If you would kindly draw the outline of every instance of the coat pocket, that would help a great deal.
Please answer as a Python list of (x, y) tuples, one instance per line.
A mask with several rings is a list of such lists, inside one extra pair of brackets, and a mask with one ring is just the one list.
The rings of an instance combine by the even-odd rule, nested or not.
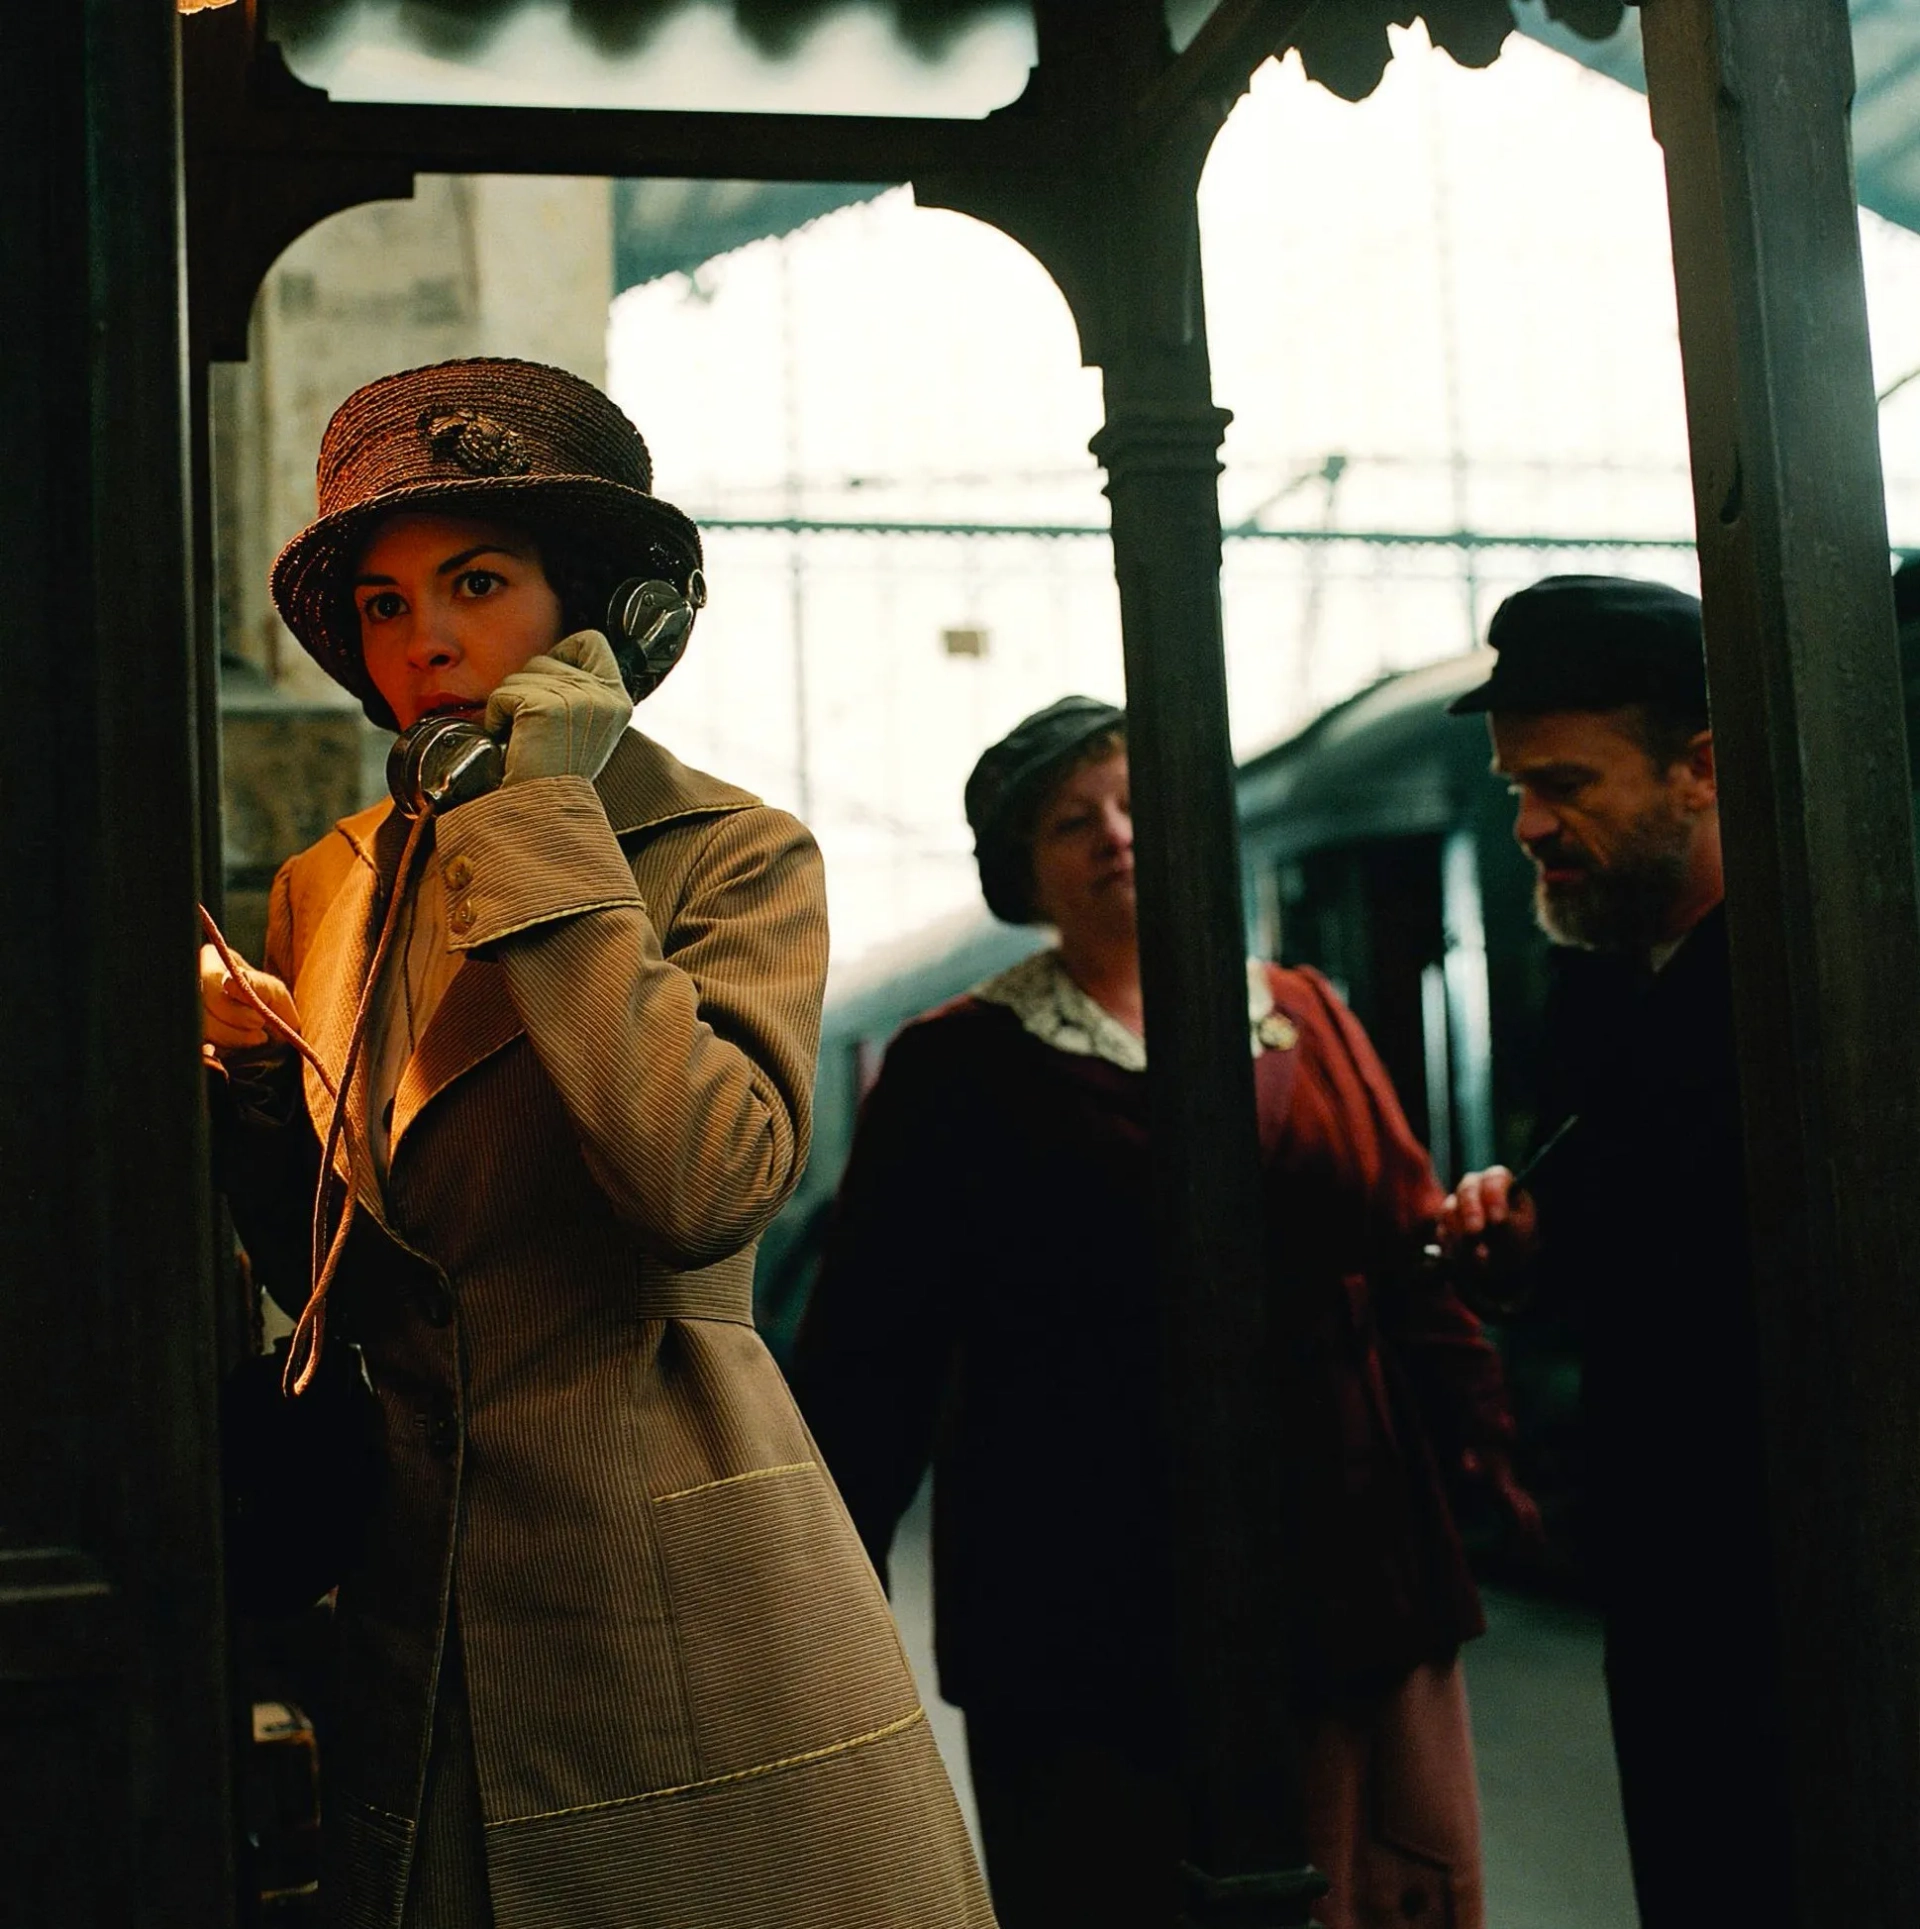
[(920, 1704), (887, 1604), (837, 1495), (816, 1463), (806, 1462), (747, 1473), (654, 1498), (653, 1509), (676, 1629), (701, 1777), (732, 1775), (838, 1749), (913, 1718)]

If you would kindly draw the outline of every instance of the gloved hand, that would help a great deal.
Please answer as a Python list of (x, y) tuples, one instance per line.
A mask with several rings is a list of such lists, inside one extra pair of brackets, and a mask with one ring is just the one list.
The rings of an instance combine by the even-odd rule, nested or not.
[(607, 763), (632, 717), (634, 702), (624, 686), (612, 648), (599, 631), (583, 630), (566, 637), (501, 682), (488, 699), (484, 722), (490, 735), (507, 731), (504, 782), (570, 774), (595, 779)]
[[(203, 1011), (203, 1054), (214, 1058), (229, 1052), (252, 1052), (277, 1043), (255, 1006), (240, 994), (215, 946), (206, 943), (199, 950), (199, 974)], [(297, 1031), (301, 1020), (291, 992), (278, 977), (240, 961), (247, 982), (264, 1003), (290, 1028)]]

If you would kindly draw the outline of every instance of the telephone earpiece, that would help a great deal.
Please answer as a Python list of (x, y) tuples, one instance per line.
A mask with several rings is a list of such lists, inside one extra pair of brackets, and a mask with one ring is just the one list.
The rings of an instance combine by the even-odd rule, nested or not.
[(624, 639), (637, 651), (647, 687), (642, 696), (658, 685), (684, 654), (696, 614), (707, 602), (707, 590), (703, 572), (697, 567), (690, 572), (685, 590), (659, 578), (630, 578), (614, 590), (608, 609), (609, 635)]
[(477, 724), (459, 715), (442, 713), (425, 716), (397, 737), (390, 749), (386, 769), (390, 791), (401, 814), (411, 819), (437, 814), (498, 788), (504, 779), (505, 764), (503, 748)]

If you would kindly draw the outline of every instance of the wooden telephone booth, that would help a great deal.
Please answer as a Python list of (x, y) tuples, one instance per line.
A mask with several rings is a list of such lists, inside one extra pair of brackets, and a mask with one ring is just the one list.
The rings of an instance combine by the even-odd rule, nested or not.
[[(1196, 1925), (1303, 1924), (1311, 1909), (1281, 1690), (1288, 1587), (1260, 1360), (1256, 1175), (1219, 599), (1218, 447), (1225, 420), (1210, 394), (1193, 197), (1209, 144), (1257, 63), (1293, 44), (1360, 89), (1385, 55), (1389, 0), (1223, 0), (1176, 57), (1158, 0), (1035, 0), (1039, 61), (1022, 100), (984, 121), (338, 105), (289, 77), (245, 0), (180, 19), (165, 0), (20, 0), (0, 60), (6, 320), (0, 378), (11, 470), (0, 498), (0, 678), (11, 908), (0, 975), (0, 1923), (217, 1925), (234, 1919), (232, 1753), (219, 1573), (215, 1307), (191, 955), (217, 735), (206, 607), (206, 362), (243, 351), (246, 307), (273, 256), (313, 221), (433, 170), (891, 181), (1005, 229), (1055, 275), (1106, 384), (1105, 464), (1128, 678), (1182, 1531)], [(1667, 149), (1712, 682), (1727, 804), (1729, 891), (1796, 1764), (1797, 1833), (1780, 1858), (1805, 1920), (1907, 1928), (1920, 1916), (1920, 1039), (1906, 1012), (1920, 969), (1902, 718), (1846, 120), (1852, 65), (1844, 0), (1648, 0), (1643, 20), (1655, 129)], [(1511, 23), (1506, 0), (1428, 5), (1435, 35), (1490, 59)], [(1614, 0), (1564, 0), (1549, 10), (1606, 26)]]

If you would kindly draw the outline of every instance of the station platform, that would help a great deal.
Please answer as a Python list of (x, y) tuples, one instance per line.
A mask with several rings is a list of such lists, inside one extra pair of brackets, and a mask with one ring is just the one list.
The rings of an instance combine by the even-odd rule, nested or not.
[[(1598, 1616), (1578, 1606), (1489, 1588), (1484, 1595), (1490, 1631), (1468, 1649), (1468, 1676), (1482, 1799), (1488, 1929), (1635, 1929), (1636, 1917), (1607, 1718)], [(949, 1771), (971, 1827), (974, 1819), (960, 1712), (939, 1699), (934, 1687), (927, 1504), (924, 1492), (902, 1525), (892, 1560), (895, 1613)]]

